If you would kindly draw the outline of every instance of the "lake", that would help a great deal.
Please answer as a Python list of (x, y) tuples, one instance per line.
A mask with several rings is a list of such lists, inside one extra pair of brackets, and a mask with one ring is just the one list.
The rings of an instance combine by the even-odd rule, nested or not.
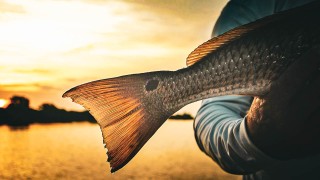
[(0, 126), (0, 179), (222, 179), (241, 179), (241, 176), (236, 176), (226, 173), (215, 163), (203, 153), (199, 149), (195, 142), (192, 125), (193, 121), (177, 121), (169, 120), (163, 125), (141, 150), (126, 166), (115, 173), (111, 175), (104, 146), (102, 143), (102, 137), (100, 129), (97, 124), (83, 123), (49, 124), (34, 124), (25, 129), (12, 129), (6, 126)]

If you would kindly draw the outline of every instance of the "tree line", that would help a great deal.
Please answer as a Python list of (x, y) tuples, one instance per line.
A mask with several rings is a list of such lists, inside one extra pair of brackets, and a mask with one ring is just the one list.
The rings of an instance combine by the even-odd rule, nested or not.
[[(38, 110), (30, 108), (29, 105), (30, 101), (26, 98), (21, 96), (14, 96), (10, 98), (10, 104), (5, 108), (0, 108), (0, 125), (19, 126), (26, 126), (33, 123), (55, 123), (78, 122), (85, 122), (85, 121), (89, 122), (96, 123), (94, 117), (87, 111), (78, 112), (76, 111), (69, 111), (62, 109), (57, 108), (55, 105), (47, 103), (41, 105)], [(170, 117), (170, 119), (174, 119), (178, 120), (182, 119), (184, 120), (189, 119), (193, 119), (192, 115), (186, 114), (181, 115), (175, 115)]]
[(5, 108), (0, 108), (0, 125), (19, 126), (26, 126), (33, 123), (55, 123), (76, 122), (80, 122), (84, 121), (91, 122), (96, 122), (95, 120), (88, 111), (79, 112), (75, 111), (65, 111), (67, 110), (57, 108), (55, 105), (47, 103), (41, 105), (38, 110), (30, 108), (29, 105), (30, 101), (26, 98), (21, 96), (14, 96), (10, 98), (10, 104)]

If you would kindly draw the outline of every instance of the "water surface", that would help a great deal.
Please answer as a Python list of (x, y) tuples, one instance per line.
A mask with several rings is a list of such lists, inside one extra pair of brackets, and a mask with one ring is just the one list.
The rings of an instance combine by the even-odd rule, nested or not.
[(147, 143), (137, 155), (122, 169), (113, 174), (109, 172), (110, 169), (102, 142), (101, 132), (97, 124), (83, 123), (51, 124), (46, 125), (38, 124), (31, 125), (26, 129), (13, 130), (6, 126), (0, 126), (0, 179), (241, 179), (240, 176), (234, 176), (224, 172), (209, 158), (202, 153), (197, 146), (194, 138), (192, 126), (193, 121), (167, 121)]

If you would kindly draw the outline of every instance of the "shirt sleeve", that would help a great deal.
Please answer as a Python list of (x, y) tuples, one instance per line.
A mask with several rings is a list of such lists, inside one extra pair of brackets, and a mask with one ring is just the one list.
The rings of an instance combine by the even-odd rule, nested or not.
[[(221, 96), (203, 100), (202, 104), (195, 119), (194, 125), (195, 137), (200, 149), (220, 165), (225, 171), (236, 174), (247, 174), (255, 172), (272, 163), (277, 161), (266, 155), (253, 144), (248, 136), (246, 125), (245, 116), (252, 103), (252, 97), (248, 96)], [(311, 1), (293, 0), (280, 1), (274, 0), (231, 0), (222, 11), (220, 16), (215, 25), (212, 36), (216, 36), (236, 27), (256, 20), (279, 11), (292, 8)]]
[(203, 101), (200, 109), (196, 117), (194, 125), (196, 139), (199, 147), (203, 151), (221, 166), (221, 168), (230, 173), (237, 174), (246, 174), (254, 172), (266, 165), (274, 162), (273, 159), (265, 155), (257, 148), (251, 142), (247, 134), (245, 121), (243, 117), (250, 106), (253, 97), (245, 96), (224, 96), (208, 99)]

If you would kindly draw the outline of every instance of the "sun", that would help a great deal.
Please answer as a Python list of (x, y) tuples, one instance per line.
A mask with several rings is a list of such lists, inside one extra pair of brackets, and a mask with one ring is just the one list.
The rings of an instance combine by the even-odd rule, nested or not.
[(0, 99), (0, 108), (2, 108), (6, 105), (8, 101), (4, 99)]

